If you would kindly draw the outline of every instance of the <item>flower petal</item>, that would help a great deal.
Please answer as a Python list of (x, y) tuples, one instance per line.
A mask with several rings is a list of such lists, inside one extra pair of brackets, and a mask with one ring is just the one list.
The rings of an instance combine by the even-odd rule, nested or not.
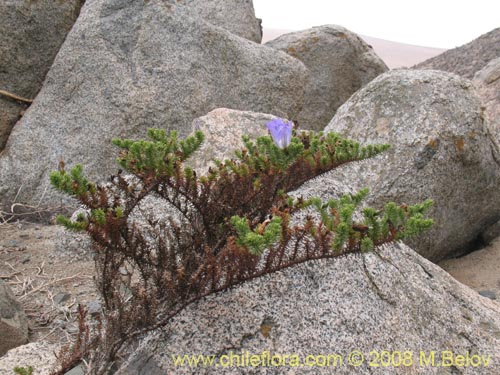
[(269, 121), (266, 125), (272, 137), (274, 142), (278, 147), (283, 149), (289, 145), (291, 141), (292, 130), (293, 126), (293, 122), (288, 122), (278, 118)]

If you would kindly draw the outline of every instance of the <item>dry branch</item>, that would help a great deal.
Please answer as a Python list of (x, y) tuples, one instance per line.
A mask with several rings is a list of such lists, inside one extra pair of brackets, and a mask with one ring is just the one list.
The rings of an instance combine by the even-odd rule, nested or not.
[(33, 102), (33, 99), (29, 99), (22, 97), (19, 96), (12, 93), (8, 92), (4, 90), (0, 90), (0, 95), (1, 95), (14, 100), (30, 104)]
[(77, 274), (72, 276), (58, 279), (47, 282), (26, 293), (20, 297), (19, 298), (20, 300), (36, 292), (40, 291), (45, 288), (51, 285), (59, 283), (59, 282), (71, 280), (80, 277), (81, 273), (81, 272)]

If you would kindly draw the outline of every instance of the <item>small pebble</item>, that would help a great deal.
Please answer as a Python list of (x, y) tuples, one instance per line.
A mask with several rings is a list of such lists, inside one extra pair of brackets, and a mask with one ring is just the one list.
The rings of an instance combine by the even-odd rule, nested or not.
[(488, 290), (481, 290), (483, 291), (479, 291), (479, 294), (484, 297), (488, 298), (492, 300), (496, 300), (496, 293), (492, 291)]
[(65, 375), (84, 375), (85, 373), (84, 369), (83, 369), (82, 365), (78, 365), (72, 369), (64, 374)]
[(93, 316), (101, 314), (102, 310), (102, 308), (101, 303), (97, 300), (92, 300), (94, 301), (90, 301), (87, 305), (88, 313)]
[(75, 325), (71, 325), (66, 327), (66, 331), (71, 334), (78, 333), (79, 330), (78, 327), (74, 326)]
[(65, 321), (61, 319), (56, 319), (52, 322), (59, 327), (65, 327), (66, 325), (66, 321)]
[(64, 292), (60, 292), (56, 294), (54, 298), (54, 302), (57, 306), (58, 305), (70, 299), (71, 295), (71, 294)]

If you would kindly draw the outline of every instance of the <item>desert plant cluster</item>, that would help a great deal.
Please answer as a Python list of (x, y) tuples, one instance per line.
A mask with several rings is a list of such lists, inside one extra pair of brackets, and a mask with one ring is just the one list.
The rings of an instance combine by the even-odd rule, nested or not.
[[(292, 123), (277, 119), (266, 124), (271, 134), (254, 140), (244, 138), (244, 148), (235, 151), (235, 158), (216, 162), (206, 175), (199, 175), (184, 163), (202, 144), (205, 135), (199, 131), (184, 139), (179, 139), (177, 133), (154, 129), (148, 131), (149, 140), (115, 140), (114, 144), (121, 149), (118, 159), (121, 169), (105, 183), (89, 182), (79, 164), (68, 171), (62, 169), (51, 174), (52, 186), (76, 198), (84, 206), (76, 218), (58, 217), (59, 222), (69, 229), (87, 232), (94, 242), (98, 289), (103, 300), (104, 314), (98, 320), (84, 319), (85, 311), (81, 311), (80, 335), (73, 348), (67, 348), (60, 356), (59, 374), (84, 360), (90, 373), (105, 374), (124, 355), (129, 341), (165, 324), (191, 303), (209, 295), (253, 279), (309, 260), (337, 257), (351, 253), (371, 251), (381, 244), (417, 235), (431, 226), (433, 221), (424, 215), (433, 203), (429, 200), (413, 206), (401, 205), (390, 202), (380, 209), (361, 206), (368, 189), (326, 201), (314, 197), (304, 198), (289, 194), (305, 182), (344, 164), (372, 157), (386, 150), (388, 145), (362, 145), (333, 133), (300, 132), (292, 128)], [(303, 221), (296, 218), (298, 211), (307, 212)]]

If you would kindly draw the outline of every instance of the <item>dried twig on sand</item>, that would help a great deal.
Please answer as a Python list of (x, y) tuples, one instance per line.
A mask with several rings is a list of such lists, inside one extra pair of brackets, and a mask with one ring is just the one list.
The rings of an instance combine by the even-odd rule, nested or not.
[(0, 90), (0, 95), (1, 95), (14, 100), (30, 104), (33, 102), (33, 99), (30, 99), (22, 97), (4, 90)]
[(19, 297), (19, 301), (34, 293), (39, 291), (43, 291), (43, 289), (51, 285), (56, 284), (60, 282), (71, 280), (80, 277), (81, 273), (81, 272), (77, 274), (69, 277), (68, 277), (56, 279), (48, 282), (43, 283), (39, 286), (33, 289)]

